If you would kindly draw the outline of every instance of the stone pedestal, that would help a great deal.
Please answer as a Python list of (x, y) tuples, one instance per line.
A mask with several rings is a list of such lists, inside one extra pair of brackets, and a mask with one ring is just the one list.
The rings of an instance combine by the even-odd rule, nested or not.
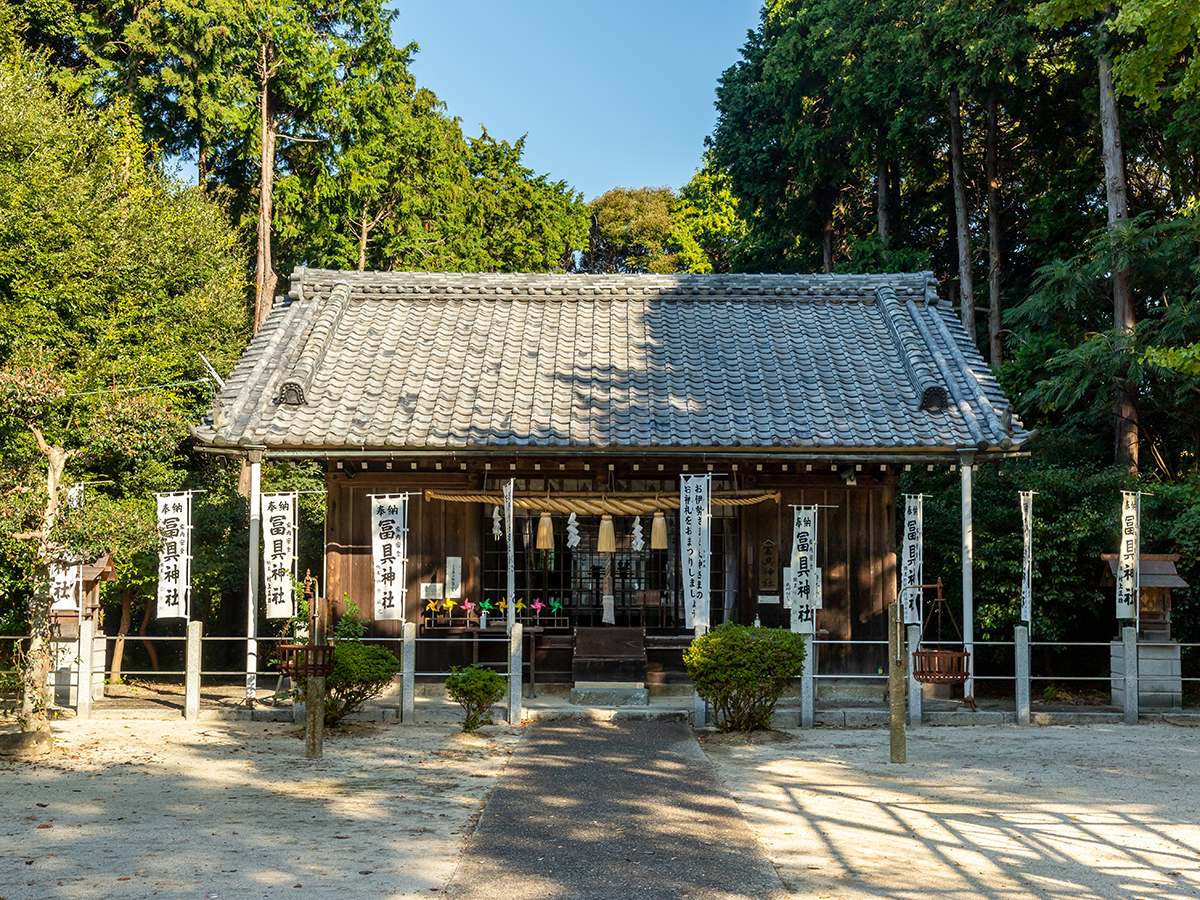
[(570, 693), (570, 703), (579, 706), (614, 707), (649, 706), (649, 693), (642, 682), (576, 682)]
[[(1182, 705), (1182, 691), (1180, 646), (1173, 642), (1138, 643), (1138, 708), (1143, 709), (1179, 709)], [(1112, 705), (1119, 707), (1125, 706), (1125, 655), (1123, 643), (1114, 641), (1110, 645), (1110, 660)]]

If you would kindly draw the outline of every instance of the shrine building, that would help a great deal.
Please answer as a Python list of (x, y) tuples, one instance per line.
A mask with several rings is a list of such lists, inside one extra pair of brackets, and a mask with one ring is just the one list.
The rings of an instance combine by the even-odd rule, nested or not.
[[(560, 275), (343, 272), (298, 268), (194, 434), (202, 450), (248, 460), (254, 473), (263, 460), (315, 460), (324, 468), (327, 497), (323, 591), (337, 607), (346, 596), (370, 618), (374, 605), (371, 496), (407, 494), (407, 548), (397, 615), (418, 625), (418, 636), (462, 639), (418, 645), (418, 672), (444, 672), (477, 656), (482, 612), (503, 635), (504, 603), (532, 633), (538, 684), (570, 681), (575, 630), (610, 624), (644, 630), (649, 684), (685, 681), (680, 654), (692, 634), (683, 608), (678, 537), (680, 475), (713, 474), (708, 621), (787, 626), (782, 572), (791, 551), (793, 504), (818, 505), (817, 546), (824, 603), (816, 614), (817, 634), (828, 642), (886, 640), (885, 608), (896, 598), (897, 485), (906, 467), (950, 464), (962, 470), (965, 610), (970, 599), (970, 474), (974, 465), (1016, 453), (1032, 434), (1024, 429), (929, 273), (878, 275)], [(821, 672), (871, 672), (884, 665), (884, 647), (830, 644), (821, 650)], [(510, 478), (514, 487), (515, 590), (509, 598), (501, 495)], [(402, 620), (373, 620), (370, 636), (398, 637)], [(601, 530), (610, 516), (612, 549), (601, 548)]]

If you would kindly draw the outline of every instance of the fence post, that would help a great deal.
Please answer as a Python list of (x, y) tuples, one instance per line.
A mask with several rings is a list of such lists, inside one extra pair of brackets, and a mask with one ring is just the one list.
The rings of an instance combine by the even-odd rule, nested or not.
[(1137, 725), (1139, 718), (1139, 703), (1137, 630), (1133, 627), (1124, 627), (1122, 632), (1125, 672), (1125, 690), (1124, 719), (1126, 724)]
[(914, 651), (921, 649), (921, 625), (908, 625), (905, 629), (908, 633), (908, 646), (906, 651), (908, 655), (908, 727), (915, 728), (921, 724), (921, 717), (926, 713), (921, 703), (926, 698), (921, 688), (921, 682), (917, 681), (917, 669), (912, 657)]
[(199, 719), (200, 703), (201, 661), (202, 657), (201, 650), (203, 623), (199, 621), (189, 621), (187, 625), (185, 655), (185, 691), (184, 714), (186, 720), (193, 721)]
[(1029, 639), (1029, 628), (1024, 625), (1019, 625), (1014, 628), (1015, 658), (1015, 700), (1017, 724), (1021, 726), (1029, 726), (1031, 717), (1031, 698), (1030, 689), (1031, 663)]
[(92, 703), (93, 647), (96, 623), (94, 619), (84, 619), (79, 622), (78, 671), (78, 683), (76, 699), (76, 718), (87, 720), (90, 716)]
[(512, 633), (508, 639), (508, 725), (521, 725), (521, 670), (524, 666), (521, 651), (521, 645), (525, 637), (525, 631), (520, 622), (513, 622)]
[(402, 668), (402, 675), (400, 721), (403, 724), (415, 724), (415, 654), (416, 622), (405, 622), (403, 629), (403, 641), (401, 658)]
[(800, 724), (802, 728), (810, 728), (814, 726), (815, 718), (815, 667), (816, 663), (814, 635), (806, 634), (802, 636), (805, 651), (801, 679), (801, 705)]
[(888, 619), (889, 665), (890, 762), (895, 763), (906, 763), (906, 735), (904, 717), (907, 660), (906, 655), (903, 610), (899, 602), (892, 602), (887, 608)]

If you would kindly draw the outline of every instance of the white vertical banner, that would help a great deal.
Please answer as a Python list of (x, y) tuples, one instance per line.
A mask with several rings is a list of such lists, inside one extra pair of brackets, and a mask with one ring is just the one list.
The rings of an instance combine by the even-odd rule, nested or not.
[(294, 492), (286, 493), (265, 493), (261, 495), (261, 506), (264, 540), (264, 554), (263, 558), (266, 619), (292, 618), (296, 613), (295, 593), (292, 580), (296, 577), (296, 544), (298, 495)]
[(62, 561), (56, 561), (49, 566), (51, 600), (51, 611), (80, 612), (80, 593), (82, 573), (82, 566)]
[(1033, 527), (1033, 491), (1019, 492), (1022, 521), (1023, 547), (1023, 559), (1020, 621), (1026, 623), (1032, 623), (1032, 574), (1033, 568), (1032, 549)]
[(903, 600), (904, 624), (922, 624), (922, 593), (915, 587), (923, 583), (923, 497), (919, 494), (905, 494), (905, 519), (902, 549), (901, 581), (900, 586)]
[(815, 621), (815, 605), (819, 592), (816, 580), (818, 576), (816, 562), (817, 506), (793, 506), (793, 537), (790, 572), (791, 614), (791, 631), (798, 633), (813, 633)]
[(1121, 619), (1136, 619), (1138, 615), (1138, 597), (1140, 550), (1140, 498), (1137, 492), (1122, 491), (1121, 533), (1116, 589), (1116, 618)]
[(514, 479), (510, 479), (503, 487), (504, 513), (505, 529), (507, 544), (507, 563), (506, 624), (507, 632), (511, 634), (512, 628), (515, 623), (515, 609), (516, 605), (515, 586), (515, 545), (513, 500), (515, 483)]
[(681, 475), (680, 532), (681, 568), (686, 628), (696, 628), (698, 634), (708, 630), (710, 622), (711, 519), (711, 474), (699, 475)]
[(407, 589), (407, 544), (408, 494), (392, 495), (367, 495), (371, 505), (371, 525), (374, 580), (374, 620), (404, 620)]
[(192, 491), (156, 494), (158, 528), (162, 539), (159, 556), (159, 572), (157, 592), (157, 618), (189, 618), (190, 601), (191, 533)]

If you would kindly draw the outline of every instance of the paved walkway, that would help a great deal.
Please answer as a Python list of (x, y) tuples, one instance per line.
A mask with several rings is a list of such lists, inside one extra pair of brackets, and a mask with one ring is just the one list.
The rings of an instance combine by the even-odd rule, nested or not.
[(669, 722), (532, 723), (494, 791), (448, 889), (448, 896), (478, 900), (521, 900), (550, 897), (592, 900), (645, 897), (657, 900), (763, 900), (785, 896), (782, 885), (734, 802), (716, 780), (714, 771), (686, 724)]

